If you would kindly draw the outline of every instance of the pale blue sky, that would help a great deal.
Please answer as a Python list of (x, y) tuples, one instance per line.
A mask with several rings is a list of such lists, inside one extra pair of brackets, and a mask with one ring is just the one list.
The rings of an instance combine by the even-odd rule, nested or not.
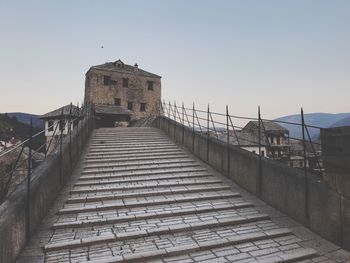
[(122, 59), (127, 64), (139, 63), (139, 67), (162, 76), (163, 99), (191, 104), (194, 100), (198, 106), (203, 107), (209, 102), (213, 110), (224, 112), (227, 103), (232, 114), (256, 116), (256, 106), (261, 105), (264, 117), (272, 118), (298, 112), (303, 105), (306, 112), (350, 112), (350, 1), (344, 0), (313, 1), (309, 0), (271, 1), (256, 0), (228, 1), (182, 0), (96, 1), (80, 0), (34, 1), (0, 0), (0, 70), (1, 74), (0, 89), (0, 112), (22, 111), (41, 114), (71, 102), (75, 103), (83, 99), (85, 73), (91, 65)]

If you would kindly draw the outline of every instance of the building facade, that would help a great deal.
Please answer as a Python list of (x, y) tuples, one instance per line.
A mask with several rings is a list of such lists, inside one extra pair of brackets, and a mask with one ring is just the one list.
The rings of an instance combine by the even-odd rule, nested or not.
[(85, 103), (90, 103), (95, 106), (95, 114), (98, 115), (97, 122), (97, 126), (113, 127), (114, 126), (123, 126), (130, 121), (136, 120), (159, 115), (161, 96), (161, 76), (146, 71), (139, 68), (137, 64), (133, 66), (125, 64), (120, 60), (113, 62), (108, 62), (104, 64), (91, 67), (86, 74), (85, 87)]
[(61, 135), (65, 136), (69, 134), (69, 132), (73, 130), (76, 125), (79, 114), (80, 109), (73, 105), (67, 105), (65, 106), (47, 113), (39, 117), (45, 121), (46, 150), (47, 155), (55, 148), (58, 141)]

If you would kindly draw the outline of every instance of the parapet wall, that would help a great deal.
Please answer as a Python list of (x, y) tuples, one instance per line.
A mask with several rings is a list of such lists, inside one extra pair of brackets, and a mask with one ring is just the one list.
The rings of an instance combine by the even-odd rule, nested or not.
[[(35, 169), (31, 176), (29, 211), (29, 223), (29, 233), (32, 234), (40, 223), (51, 207), (54, 201), (62, 188), (69, 179), (80, 156), (83, 148), (89, 136), (87, 127), (90, 123), (86, 121), (79, 128), (72, 131), (72, 139), (71, 148), (69, 144), (70, 139), (68, 135), (63, 141), (62, 148), (62, 161), (57, 148), (55, 154), (51, 154), (40, 166)], [(18, 187), (0, 206), (0, 263), (14, 262), (26, 243), (27, 223), (27, 180), (24, 180)]]
[(323, 237), (349, 250), (350, 250), (350, 199), (342, 196), (328, 185), (325, 181), (311, 174), (305, 179), (303, 171), (295, 168), (291, 168), (285, 165), (267, 158), (261, 158), (261, 165), (259, 165), (259, 157), (255, 154), (212, 138), (208, 138), (206, 134), (201, 134), (166, 117), (162, 116), (153, 121), (153, 126), (163, 130), (172, 139), (177, 143), (182, 145), (203, 161), (207, 163), (245, 189), (254, 194), (273, 207), (286, 214), (300, 223), (306, 226)]

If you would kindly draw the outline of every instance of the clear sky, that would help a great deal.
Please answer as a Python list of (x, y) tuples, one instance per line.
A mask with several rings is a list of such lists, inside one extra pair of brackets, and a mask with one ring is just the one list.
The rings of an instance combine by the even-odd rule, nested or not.
[(213, 110), (224, 112), (227, 103), (231, 114), (256, 116), (256, 107), (261, 104), (263, 117), (272, 118), (299, 112), (301, 105), (308, 112), (350, 112), (350, 1), (327, 0), (273, 0), (244, 0), (238, 1), (208, 0), (143, 0), (114, 1), (90, 0), (46, 0), (36, 1), (0, 0), (0, 112), (20, 111), (41, 114), (72, 102), (82, 101), (84, 94), (84, 75), (90, 66), (120, 59), (129, 64), (139, 63), (139, 67), (162, 76), (162, 99), (186, 103), (190, 106), (193, 101), (199, 106), (205, 108), (208, 102)]

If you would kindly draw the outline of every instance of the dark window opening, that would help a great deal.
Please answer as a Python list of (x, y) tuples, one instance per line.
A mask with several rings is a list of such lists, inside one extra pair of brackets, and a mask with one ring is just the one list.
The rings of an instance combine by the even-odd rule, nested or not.
[(128, 85), (129, 83), (129, 79), (127, 78), (123, 78), (123, 87), (127, 87), (126, 88), (130, 85)]
[(48, 121), (48, 131), (51, 131), (49, 132), (54, 131), (54, 121)]
[(111, 80), (110, 76), (105, 76), (104, 74), (103, 79), (103, 84), (106, 85), (110, 85)]
[(133, 102), (128, 101), (127, 106), (128, 111), (129, 110), (133, 110)]
[(153, 81), (149, 81), (147, 82), (148, 84), (148, 90), (154, 90), (153, 85)]
[(121, 99), (119, 98), (115, 98), (114, 100), (114, 104), (117, 106), (121, 106)]
[(140, 106), (140, 111), (142, 112), (146, 111), (146, 103), (141, 103)]
[(65, 120), (60, 120), (59, 123), (59, 129), (60, 131), (64, 130), (65, 126)]

